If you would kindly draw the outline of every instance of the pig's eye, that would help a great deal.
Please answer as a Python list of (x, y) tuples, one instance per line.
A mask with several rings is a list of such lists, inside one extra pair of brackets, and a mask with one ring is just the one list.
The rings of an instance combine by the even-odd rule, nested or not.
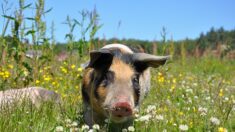
[(132, 80), (134, 86), (137, 85), (139, 85), (139, 74), (138, 74), (134, 75), (134, 76)]
[(114, 78), (114, 73), (110, 71), (106, 72), (103, 76), (101, 83), (101, 86), (105, 87), (109, 85), (109, 84), (113, 82)]
[(140, 75), (139, 74), (135, 74), (137, 75), (134, 75), (132, 79), (133, 87), (134, 91), (136, 95), (135, 105), (138, 105), (138, 102), (140, 94), (140, 88), (139, 79)]

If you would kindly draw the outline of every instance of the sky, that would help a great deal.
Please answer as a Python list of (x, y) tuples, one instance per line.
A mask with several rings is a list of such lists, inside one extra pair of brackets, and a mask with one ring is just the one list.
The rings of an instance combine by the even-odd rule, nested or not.
[[(55, 34), (57, 42), (66, 42), (65, 35), (69, 30), (67, 26), (63, 23), (68, 15), (72, 18), (81, 19), (80, 13), (83, 9), (92, 11), (95, 7), (100, 17), (99, 24), (103, 24), (102, 28), (97, 32), (96, 37), (104, 38), (108, 39), (113, 37), (122, 39), (123, 38), (131, 38), (145, 40), (162, 40), (160, 33), (165, 26), (167, 32), (166, 36), (175, 40), (179, 40), (187, 38), (193, 39), (198, 37), (202, 32), (206, 33), (212, 27), (216, 28), (224, 27), (224, 29), (229, 30), (235, 29), (235, 0), (105, 0), (46, 0), (46, 9), (54, 8), (44, 18), (47, 22), (48, 28), (53, 20), (55, 24)], [(80, 30), (76, 29), (74, 33), (78, 41), (80, 34)], [(27, 11), (26, 15), (32, 15), (33, 11)], [(32, 0), (26, 0), (26, 4), (34, 1)], [(14, 2), (18, 0), (10, 0)], [(48, 29), (48, 34), (50, 33)]]

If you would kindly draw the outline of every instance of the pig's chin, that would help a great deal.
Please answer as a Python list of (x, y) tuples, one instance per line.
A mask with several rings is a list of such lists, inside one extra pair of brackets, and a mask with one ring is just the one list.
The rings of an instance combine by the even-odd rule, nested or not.
[(111, 116), (110, 118), (112, 122), (117, 123), (123, 123), (131, 119), (131, 117), (123, 117)]
[(123, 123), (131, 119), (133, 119), (133, 117), (131, 116), (123, 116), (121, 117), (112, 115), (111, 112), (106, 111), (105, 114), (105, 115), (107, 118), (108, 119), (112, 122), (115, 123)]

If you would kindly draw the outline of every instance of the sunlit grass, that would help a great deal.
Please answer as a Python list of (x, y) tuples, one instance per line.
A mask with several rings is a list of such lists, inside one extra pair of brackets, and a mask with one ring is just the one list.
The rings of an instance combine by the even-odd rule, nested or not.
[[(235, 106), (235, 98), (234, 77), (233, 77), (235, 70), (233, 70), (235, 66), (233, 62), (225, 60), (211, 59), (202, 58), (199, 61), (192, 58), (185, 62), (184, 67), (180, 62), (176, 60), (158, 69), (152, 69), (152, 88), (150, 93), (144, 101), (133, 125), (126, 129), (126, 131), (197, 131), (233, 131), (235, 128)], [(59, 130), (68, 131), (70, 130), (75, 131), (87, 130), (82, 118), (82, 109), (81, 88), (82, 70), (79, 64), (69, 63), (65, 61), (56, 65), (50, 64), (52, 65), (45, 66), (40, 70), (37, 78), (30, 82), (30, 86), (37, 85), (55, 91), (61, 95), (63, 101), (61, 106), (54, 107), (50, 104), (46, 104), (39, 108), (36, 108), (25, 105), (18, 107), (11, 111), (2, 111), (0, 115), (0, 131), (61, 131)], [(1, 67), (1, 83), (4, 88), (4, 82), (8, 83), (7, 86), (14, 86), (14, 81), (10, 78), (14, 78), (14, 66), (9, 66), (5, 67)], [(108, 125), (103, 126), (99, 126), (99, 129), (108, 130)], [(8, 77), (4, 77), (6, 70), (10, 73)], [(92, 129), (98, 129), (97, 127)]]

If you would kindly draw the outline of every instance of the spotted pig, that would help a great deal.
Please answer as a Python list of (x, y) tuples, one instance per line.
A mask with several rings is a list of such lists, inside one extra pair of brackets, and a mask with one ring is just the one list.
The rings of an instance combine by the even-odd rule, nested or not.
[(88, 64), (85, 69), (84, 76), (82, 84), (82, 92), (84, 107), (84, 119), (86, 123), (90, 126), (94, 124), (101, 124), (106, 119), (110, 120), (112, 123), (119, 124), (123, 124), (127, 123), (132, 122), (133, 116), (138, 109), (144, 97), (146, 96), (150, 89), (150, 72), (149, 67), (153, 67), (156, 68), (164, 64), (168, 60), (169, 56), (157, 56), (144, 53), (136, 53), (132, 50), (126, 46), (121, 44), (111, 44), (105, 46), (99, 50), (94, 51), (90, 52), (90, 60)]

